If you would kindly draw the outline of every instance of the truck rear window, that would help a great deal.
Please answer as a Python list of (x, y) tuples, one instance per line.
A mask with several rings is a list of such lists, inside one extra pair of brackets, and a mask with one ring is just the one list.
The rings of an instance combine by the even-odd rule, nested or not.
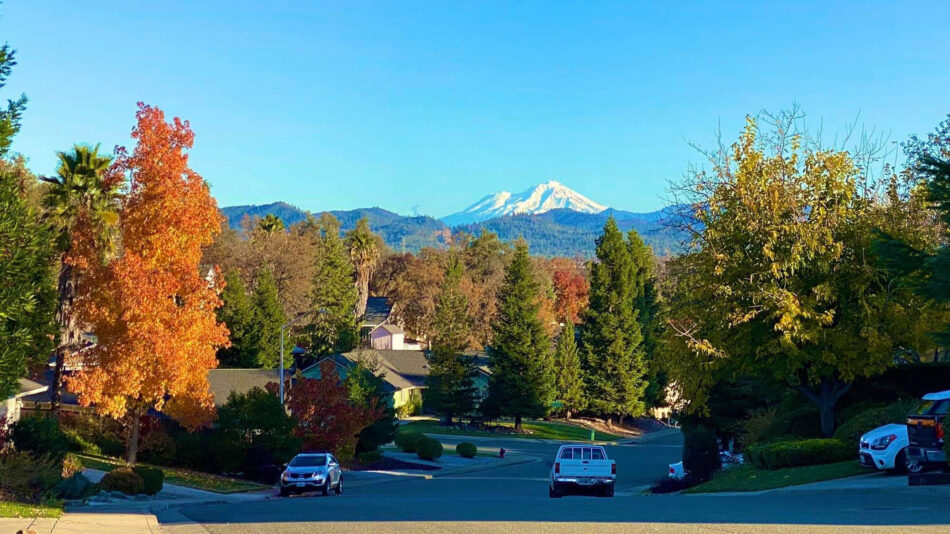
[(606, 459), (602, 450), (598, 448), (582, 447), (573, 447), (569, 448), (566, 448), (561, 451), (560, 459), (567, 460), (602, 460)]

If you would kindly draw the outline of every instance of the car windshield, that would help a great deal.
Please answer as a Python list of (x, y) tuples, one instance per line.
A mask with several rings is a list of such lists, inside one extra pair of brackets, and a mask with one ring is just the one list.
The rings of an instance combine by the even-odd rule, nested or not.
[(950, 399), (946, 400), (940, 400), (934, 401), (930, 400), (924, 401), (922, 403), (916, 412), (917, 415), (946, 415), (950, 409)]
[(326, 463), (326, 455), (320, 454), (315, 455), (303, 455), (294, 457), (289, 465), (292, 467), (305, 467), (324, 466)]

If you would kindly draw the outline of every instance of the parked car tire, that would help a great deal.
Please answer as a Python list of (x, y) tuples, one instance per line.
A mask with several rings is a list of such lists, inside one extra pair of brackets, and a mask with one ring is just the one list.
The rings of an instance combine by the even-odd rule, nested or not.
[(917, 473), (921, 473), (927, 470), (927, 466), (919, 462), (919, 461), (907, 458), (903, 451), (899, 454), (904, 454), (905, 458), (903, 461), (904, 469), (905, 472), (917, 474)]
[(331, 494), (331, 482), (329, 476), (328, 477), (325, 483), (322, 487), (321, 489), (321, 493), (323, 496), (327, 496)]
[(337, 495), (342, 495), (343, 493), (343, 478), (344, 477), (340, 476), (337, 486), (336, 491)]
[(289, 497), (289, 489), (285, 487), (281, 487), (280, 490), (280, 497)]

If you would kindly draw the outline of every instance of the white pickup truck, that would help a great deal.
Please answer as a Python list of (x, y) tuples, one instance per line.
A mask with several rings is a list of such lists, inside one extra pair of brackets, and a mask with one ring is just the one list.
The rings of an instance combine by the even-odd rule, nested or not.
[(608, 459), (605, 449), (600, 446), (574, 445), (564, 445), (559, 449), (550, 473), (549, 494), (550, 498), (559, 498), (570, 490), (594, 492), (599, 495), (607, 497), (613, 497), (616, 478), (616, 464), (614, 460)]

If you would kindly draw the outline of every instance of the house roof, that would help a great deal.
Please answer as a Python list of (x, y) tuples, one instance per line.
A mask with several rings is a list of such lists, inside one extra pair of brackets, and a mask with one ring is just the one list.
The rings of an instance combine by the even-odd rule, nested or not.
[[(255, 387), (263, 388), (269, 383), (279, 383), (279, 369), (211, 369), (208, 374), (208, 379), (216, 407), (226, 403), (231, 393), (245, 394)], [(291, 376), (287, 372), (285, 378)]]
[(39, 394), (48, 391), (49, 387), (48, 385), (25, 378), (20, 378), (18, 381), (18, 390), (11, 396), (16, 398), (25, 397), (29, 395)]
[(367, 303), (362, 322), (362, 326), (377, 326), (387, 321), (391, 313), (392, 307), (387, 297), (368, 297)]
[(397, 325), (389, 324), (383, 324), (372, 330), (374, 332), (381, 329), (391, 334), (405, 334), (405, 331)]
[(374, 356), (379, 362), (379, 372), (382, 377), (393, 389), (398, 390), (425, 386), (425, 379), (429, 372), (427, 361), (423, 351), (413, 350), (389, 350), (367, 349), (364, 350), (332, 355), (322, 359), (313, 365), (302, 371), (303, 376), (314, 378), (319, 377), (319, 364), (328, 359), (347, 369), (354, 367), (362, 356), (373, 358)]

